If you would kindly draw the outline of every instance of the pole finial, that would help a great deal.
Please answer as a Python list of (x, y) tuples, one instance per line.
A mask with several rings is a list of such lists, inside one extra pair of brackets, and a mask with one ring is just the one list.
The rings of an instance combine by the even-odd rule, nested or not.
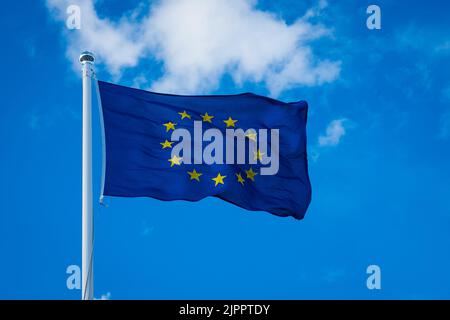
[(79, 58), (80, 63), (83, 64), (88, 63), (93, 64), (95, 60), (94, 54), (88, 51), (83, 51), (85, 52), (82, 52)]

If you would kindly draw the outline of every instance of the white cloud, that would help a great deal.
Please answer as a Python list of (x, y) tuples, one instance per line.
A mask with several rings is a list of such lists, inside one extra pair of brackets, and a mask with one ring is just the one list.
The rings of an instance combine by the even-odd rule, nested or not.
[(91, 0), (47, 0), (47, 5), (55, 18), (63, 22), (67, 19), (66, 9), (69, 4), (78, 4), (81, 8), (81, 30), (67, 30), (68, 56), (75, 62), (81, 50), (92, 50), (112, 75), (119, 77), (124, 69), (135, 67), (152, 56), (162, 63), (164, 74), (151, 85), (153, 90), (182, 93), (201, 93), (216, 89), (225, 74), (229, 74), (238, 86), (247, 81), (264, 84), (274, 96), (279, 95), (283, 90), (302, 85), (318, 85), (335, 80), (340, 73), (340, 62), (318, 58), (313, 52), (310, 41), (330, 35), (330, 31), (322, 25), (308, 22), (313, 16), (316, 21), (326, 6), (326, 1), (321, 0), (316, 7), (312, 8), (295, 22), (289, 25), (283, 20), (268, 12), (257, 10), (255, 0), (163, 0), (150, 7), (149, 12), (138, 19), (135, 13), (114, 22), (99, 16)]
[(346, 134), (346, 129), (344, 125), (347, 120), (345, 119), (338, 119), (330, 122), (326, 129), (326, 133), (323, 135), (319, 136), (318, 142), (320, 147), (337, 146), (340, 142), (341, 138)]
[(74, 63), (78, 63), (78, 58), (81, 52), (85, 50), (92, 51), (108, 69), (114, 75), (118, 75), (123, 68), (131, 67), (135, 67), (144, 52), (145, 44), (140, 39), (140, 34), (138, 26), (132, 19), (123, 18), (119, 21), (115, 23), (106, 19), (100, 19), (95, 9), (92, 0), (47, 0), (47, 6), (55, 18), (63, 22), (64, 29), (66, 27), (65, 22), (68, 17), (66, 13), (67, 7), (74, 4), (79, 6), (81, 11), (81, 29), (77, 30), (67, 30), (66, 36), (68, 43), (67, 54), (70, 60)]

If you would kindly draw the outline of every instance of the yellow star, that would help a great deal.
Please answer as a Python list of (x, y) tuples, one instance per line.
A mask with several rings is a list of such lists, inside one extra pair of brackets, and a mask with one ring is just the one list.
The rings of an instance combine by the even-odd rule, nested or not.
[(175, 130), (175, 125), (178, 125), (175, 123), (170, 122), (163, 124), (166, 128), (166, 132), (168, 132), (170, 130)]
[(251, 180), (254, 181), (254, 177), (258, 174), (256, 173), (252, 170), (252, 168), (250, 168), (250, 169), (245, 171), (246, 173), (246, 177)]
[(171, 142), (167, 140), (164, 140), (166, 141), (159, 143), (162, 145), (162, 149), (168, 148), (172, 148), (172, 144), (175, 142)]
[(246, 133), (245, 136), (246, 137), (250, 139), (251, 140), (256, 141), (257, 134), (253, 131)]
[(199, 177), (203, 174), (202, 173), (196, 172), (195, 168), (192, 172), (186, 172), (189, 174), (190, 178), (190, 180), (195, 180), (200, 181)]
[(244, 185), (244, 180), (241, 175), (241, 173), (236, 173), (237, 179), (238, 182), (242, 184), (240, 185)]
[(177, 113), (181, 115), (181, 119), (182, 119), (186, 118), (191, 119), (191, 116), (185, 111), (181, 112), (179, 112)]
[(212, 118), (213, 120), (214, 116), (208, 115), (207, 111), (204, 115), (201, 115), (203, 122), (207, 122), (212, 123)]
[(227, 120), (223, 120), (224, 122), (227, 126), (228, 127), (235, 127), (235, 122), (236, 124), (237, 120), (233, 120), (230, 116)]
[(222, 176), (220, 173), (216, 176), (218, 177), (212, 178), (213, 181), (215, 181), (215, 186), (217, 186), (220, 182), (220, 184), (224, 184), (224, 178), (226, 178), (226, 176)]
[(266, 154), (264, 153), (262, 153), (259, 149), (255, 152), (254, 153), (254, 160), (258, 160), (262, 161), (262, 156)]
[(171, 166), (170, 164), (171, 167), (175, 165), (180, 165), (181, 163), (182, 157), (178, 157), (175, 155), (170, 159), (167, 161), (171, 162)]

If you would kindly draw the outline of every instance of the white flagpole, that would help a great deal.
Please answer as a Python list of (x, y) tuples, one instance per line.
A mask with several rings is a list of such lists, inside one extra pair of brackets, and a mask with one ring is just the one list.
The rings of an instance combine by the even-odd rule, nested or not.
[(82, 300), (92, 300), (93, 298), (93, 215), (92, 177), (92, 87), (91, 80), (94, 75), (94, 71), (93, 67), (95, 59), (92, 53), (85, 51), (80, 56), (79, 60), (82, 65), (83, 110), (82, 139)]

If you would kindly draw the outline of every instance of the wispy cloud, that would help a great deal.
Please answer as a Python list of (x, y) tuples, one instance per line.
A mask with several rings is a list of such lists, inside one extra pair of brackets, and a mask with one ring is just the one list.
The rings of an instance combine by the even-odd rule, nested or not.
[(402, 52), (414, 50), (421, 53), (423, 55), (433, 57), (437, 54), (445, 54), (450, 52), (450, 40), (447, 36), (442, 34), (431, 28), (422, 28), (424, 27), (411, 24), (396, 31), (392, 40), (394, 41), (392, 45), (386, 48), (386, 50), (392, 50), (392, 48), (398, 51)]
[(149, 226), (147, 222), (147, 221), (144, 220), (142, 223), (140, 234), (143, 237), (145, 237), (151, 234), (154, 230), (154, 226)]
[(94, 298), (94, 300), (110, 300), (111, 298), (111, 293), (109, 292), (106, 293), (101, 295), (100, 298)]
[[(442, 139), (446, 139), (450, 138), (450, 107), (447, 107), (441, 117), (440, 120), (439, 130), (438, 137)], [(449, 104), (450, 100), (450, 87), (448, 87), (442, 91), (442, 99), (445, 103)]]
[(446, 139), (448, 139), (450, 136), (450, 108), (448, 108), (441, 117), (440, 122), (439, 138)]
[(35, 38), (27, 38), (29, 39), (24, 39), (24, 49), (29, 59), (33, 60), (36, 56), (37, 51), (36, 40)]
[[(334, 81), (340, 74), (340, 62), (319, 57), (314, 52), (311, 44), (314, 40), (328, 36), (332, 33), (324, 25), (311, 23), (310, 18), (319, 16), (320, 11), (326, 9), (326, 1), (322, 0), (294, 23), (289, 24), (272, 14), (256, 8), (256, 1), (248, 0), (163, 0), (150, 7), (149, 11), (140, 18), (132, 14), (130, 18), (124, 17), (118, 21), (111, 21), (100, 17), (91, 0), (78, 0), (82, 15), (80, 31), (66, 32), (68, 44), (68, 55), (74, 62), (80, 51), (87, 49), (94, 51), (112, 75), (119, 76), (124, 69), (138, 66), (143, 61), (153, 56), (162, 63), (164, 74), (151, 85), (152, 90), (182, 93), (206, 92), (216, 89), (225, 74), (229, 74), (237, 85), (248, 81), (265, 85), (272, 95), (277, 96), (283, 91), (296, 86), (312, 86)], [(66, 19), (66, 7), (75, 1), (63, 0), (47, 0), (47, 5), (55, 18), (62, 21)]]
[(337, 282), (345, 278), (346, 274), (345, 270), (336, 268), (329, 268), (322, 271), (322, 279), (327, 282), (332, 283)]
[(318, 145), (321, 147), (326, 147), (337, 146), (340, 142), (342, 138), (346, 133), (346, 129), (345, 124), (348, 120), (344, 118), (340, 119), (332, 120), (327, 127), (326, 130), (325, 134), (319, 136), (318, 141)]
[(58, 107), (60, 106), (46, 110), (40, 110), (34, 109), (29, 112), (26, 116), (26, 121), (30, 129), (37, 130), (51, 127), (60, 121), (66, 121), (67, 119), (80, 120), (81, 118), (81, 114), (77, 112), (68, 106), (62, 107)]
[(450, 40), (447, 40), (442, 43), (438, 44), (435, 48), (435, 51), (439, 53), (450, 53)]
[(37, 130), (41, 128), (43, 124), (46, 125), (48, 124), (48, 120), (46, 116), (40, 114), (35, 111), (32, 111), (28, 116), (28, 123), (29, 127), (33, 130)]

